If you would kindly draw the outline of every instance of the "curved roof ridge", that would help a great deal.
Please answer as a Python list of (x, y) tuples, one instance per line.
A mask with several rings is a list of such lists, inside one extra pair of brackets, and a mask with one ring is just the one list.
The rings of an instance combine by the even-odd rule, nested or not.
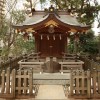
[(70, 16), (72, 15), (60, 15), (60, 17), (56, 16), (57, 19), (66, 24), (77, 26), (81, 26), (82, 24), (83, 23), (79, 23), (76, 18), (77, 17)]
[[(41, 26), (43, 23), (43, 25), (50, 20), (58, 21), (57, 22), (57, 23), (61, 22), (62, 24), (63, 25), (67, 27), (68, 27), (68, 25), (73, 27), (77, 27), (82, 28), (80, 27), (86, 28), (87, 26), (87, 28), (91, 26), (87, 25), (89, 26), (83, 24), (79, 22), (78, 21), (76, 17), (74, 17), (63, 11), (62, 15), (61, 13), (60, 15), (61, 11), (60, 10), (60, 14), (59, 12), (56, 13), (52, 12), (54, 13), (50, 12), (52, 13), (48, 12), (48, 13), (42, 11), (40, 15), (39, 12), (36, 12), (32, 15), (34, 16), (28, 17), (27, 18), (22, 24), (16, 25), (15, 26), (16, 28), (25, 26), (29, 27), (27, 26), (32, 26), (33, 24), (33, 27), (39, 27), (39, 26), (39, 22)], [(37, 25), (38, 25), (38, 26), (34, 26)], [(67, 14), (64, 14), (65, 13)]]

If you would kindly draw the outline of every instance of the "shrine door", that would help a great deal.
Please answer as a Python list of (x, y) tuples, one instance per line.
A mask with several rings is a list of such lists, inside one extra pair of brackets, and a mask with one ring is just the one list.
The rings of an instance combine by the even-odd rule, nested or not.
[(45, 36), (41, 39), (40, 40), (40, 46), (39, 44), (40, 50), (39, 51), (41, 52), (42, 56), (53, 56), (57, 57), (61, 56), (62, 52), (64, 52), (65, 48), (65, 43), (66, 41), (64, 37), (61, 39), (57, 36), (53, 37), (51, 34), (51, 36), (47, 36), (49, 37)]

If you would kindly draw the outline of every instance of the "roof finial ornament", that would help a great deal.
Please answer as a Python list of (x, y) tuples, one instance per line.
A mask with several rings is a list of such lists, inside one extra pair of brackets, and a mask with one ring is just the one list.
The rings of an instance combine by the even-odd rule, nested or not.
[(44, 17), (49, 13), (55, 13), (55, 10), (52, 4), (49, 8), (47, 13), (45, 13), (47, 14), (42, 17)]
[(51, 12), (55, 12), (53, 11), (55, 10), (52, 4), (49, 8), (50, 13)]
[(49, 8), (49, 13), (53, 13), (59, 17), (60, 19), (60, 17), (57, 12), (55, 8), (54, 8), (52, 4)]

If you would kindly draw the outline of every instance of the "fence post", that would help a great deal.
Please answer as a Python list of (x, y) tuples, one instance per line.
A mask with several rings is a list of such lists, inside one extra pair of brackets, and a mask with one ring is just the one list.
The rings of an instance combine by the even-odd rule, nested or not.
[[(20, 77), (18, 79), (18, 87), (21, 87), (22, 83), (23, 82), (21, 77), (22, 73), (21, 69), (20, 71), (19, 69), (18, 74)], [(21, 90), (23, 89), (18, 89), (18, 95), (22, 94), (21, 93)]]
[(1, 93), (4, 93), (5, 89), (5, 70), (3, 70), (2, 73), (2, 86), (1, 84), (2, 90), (1, 88)]
[(89, 99), (91, 96), (91, 80), (90, 71), (87, 71), (87, 89), (88, 87), (87, 93)]
[[(24, 90), (24, 94), (27, 94), (27, 90), (25, 89), (27, 86), (27, 78), (25, 76), (24, 81), (24, 88), (25, 86)], [(24, 71), (24, 75), (26, 76), (27, 75), (27, 71), (25, 69)]]
[(97, 76), (97, 72), (95, 68), (93, 70), (93, 80), (92, 78), (93, 86), (93, 95), (95, 98), (96, 94), (96, 90), (97, 92), (96, 88)]
[(12, 71), (12, 77), (11, 86), (12, 84), (11, 90), (13, 98), (15, 98), (15, 84), (16, 80), (15, 82), (16, 74), (16, 70), (14, 68)]
[(82, 87), (82, 94), (83, 96), (85, 91), (84, 90), (85, 84), (87, 85), (86, 81), (85, 83), (85, 78), (84, 79), (85, 75), (85, 73), (82, 69), (82, 74), (81, 74), (83, 78), (82, 79), (81, 83)]
[(32, 95), (33, 91), (33, 77), (32, 72), (28, 72), (29, 76), (29, 94)]
[(73, 71), (71, 69), (71, 73), (70, 76), (71, 74), (70, 86), (70, 96), (74, 95), (73, 94)]
[(98, 71), (98, 92), (100, 95), (100, 71)]
[(79, 93), (79, 73), (80, 73), (78, 69), (76, 72), (77, 79), (76, 77), (76, 89), (77, 87), (76, 92), (77, 96)]
[(6, 93), (9, 94), (10, 92), (10, 69), (8, 67), (7, 69), (6, 82), (7, 82), (6, 85)]

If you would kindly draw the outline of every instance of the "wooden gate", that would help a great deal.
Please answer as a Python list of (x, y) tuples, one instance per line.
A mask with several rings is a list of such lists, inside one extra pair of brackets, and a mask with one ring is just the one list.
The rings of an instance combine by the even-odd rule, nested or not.
[(71, 74), (71, 78), (70, 89), (70, 93), (69, 97), (76, 98), (82, 98), (80, 99), (85, 98), (100, 98), (100, 71), (96, 71), (96, 70), (89, 72), (91, 71), (83, 71), (77, 70), (79, 71), (72, 71)]

